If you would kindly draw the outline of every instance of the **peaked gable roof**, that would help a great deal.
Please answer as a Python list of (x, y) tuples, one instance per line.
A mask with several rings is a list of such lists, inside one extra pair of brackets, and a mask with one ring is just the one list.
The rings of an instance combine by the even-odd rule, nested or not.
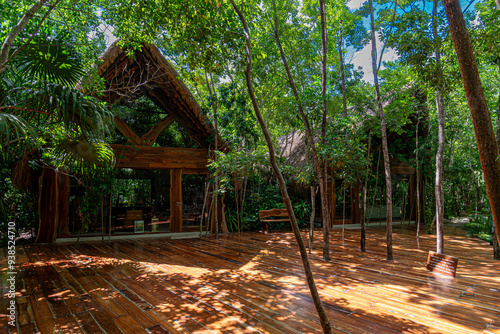
[[(214, 148), (214, 135), (215, 131), (210, 121), (203, 112), (190, 91), (180, 78), (178, 73), (162, 54), (158, 48), (151, 44), (144, 44), (140, 50), (132, 51), (119, 47), (116, 40), (99, 58), (102, 62), (98, 65), (97, 74), (105, 80), (106, 89), (101, 99), (114, 103), (124, 100), (134, 100), (141, 96), (146, 96), (169, 115), (175, 115), (175, 121), (185, 129), (193, 141), (203, 148)], [(226, 143), (218, 136), (219, 150), (225, 151), (229, 149)]]

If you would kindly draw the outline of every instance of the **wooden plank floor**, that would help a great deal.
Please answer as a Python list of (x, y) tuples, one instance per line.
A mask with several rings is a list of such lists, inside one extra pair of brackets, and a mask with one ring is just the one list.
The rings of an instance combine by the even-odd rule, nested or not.
[[(102, 242), (83, 242), (79, 244), (35, 245), (17, 247), (18, 268), (17, 283), (17, 329), (7, 326), (3, 315), (0, 333), (310, 333), (319, 333), (321, 329), (305, 280), (297, 248), (292, 233), (243, 233), (241, 240), (242, 255), (238, 257), (238, 240), (236, 235), (223, 236), (218, 240), (211, 238), (183, 240), (151, 239)], [(428, 251), (435, 250), (435, 237), (425, 235), (417, 242), (414, 232), (397, 227), (394, 234), (395, 261), (385, 261), (385, 229), (373, 228), (368, 231), (367, 253), (359, 252), (359, 230), (346, 230), (344, 242), (341, 231), (333, 231), (331, 237), (331, 262), (321, 260), (321, 233), (318, 229), (311, 259), (316, 281), (335, 333), (500, 333), (500, 261), (491, 260), (491, 247), (483, 241), (465, 237), (460, 230), (451, 231), (454, 235), (445, 237), (445, 253), (459, 258), (457, 278), (449, 279), (435, 276), (424, 269)], [(5, 248), (2, 252), (2, 274), (6, 278)], [(9, 300), (3, 295), (1, 307), (4, 315)]]

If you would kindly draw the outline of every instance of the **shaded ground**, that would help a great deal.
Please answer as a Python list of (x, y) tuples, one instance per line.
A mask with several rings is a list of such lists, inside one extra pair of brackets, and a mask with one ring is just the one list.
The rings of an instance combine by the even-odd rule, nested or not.
[[(17, 248), (18, 264), (16, 282), (17, 325), (15, 329), (6, 325), (4, 315), (0, 327), (3, 333), (194, 333), (319, 333), (321, 329), (305, 280), (297, 248), (292, 234), (288, 232), (264, 235), (257, 233), (243, 233), (241, 240), (242, 255), (238, 257), (238, 240), (236, 235), (223, 236), (218, 240), (211, 238), (183, 240), (153, 239), (114, 241), (107, 243), (82, 241), (77, 247), (71, 244), (21, 246)], [(373, 228), (368, 231), (367, 253), (359, 252), (359, 230), (346, 230), (343, 241), (341, 231), (334, 231), (331, 237), (332, 261), (321, 261), (321, 231), (317, 232), (311, 259), (317, 285), (336, 333), (500, 333), (500, 262), (491, 260), (491, 247), (481, 240), (464, 237), (465, 232), (448, 224), (445, 239), (445, 254), (459, 257), (457, 279), (436, 277), (425, 269), (428, 251), (435, 249), (435, 237), (424, 235), (417, 241), (412, 230), (400, 225), (394, 231), (394, 261), (385, 261), (385, 233), (383, 228)], [(7, 312), (5, 248), (2, 252), (2, 314)]]

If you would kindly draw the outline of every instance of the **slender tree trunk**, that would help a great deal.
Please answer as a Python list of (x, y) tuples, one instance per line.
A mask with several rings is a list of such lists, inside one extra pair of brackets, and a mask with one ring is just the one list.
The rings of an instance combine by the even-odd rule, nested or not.
[(495, 226), (498, 232), (500, 228), (500, 161), (498, 160), (499, 150), (496, 143), (495, 136), (488, 108), (482, 87), (475, 58), (469, 36), (463, 17), (463, 14), (458, 0), (443, 0), (445, 7), (452, 37), (458, 59), (465, 91), (472, 118), (475, 133), (488, 196)]
[(313, 241), (314, 237), (314, 230), (315, 212), (316, 210), (315, 199), (317, 191), (317, 187), (313, 185), (310, 187), (311, 195), (311, 212), (310, 219), (309, 240), (309, 254), (311, 254)]
[(346, 98), (345, 77), (345, 73), (343, 57), (342, 48), (342, 21), (341, 23), (341, 30), (339, 34), (338, 48), (339, 50), (340, 63), (341, 79), (342, 89), (343, 109), (343, 116), (347, 118), (347, 105)]
[(384, 162), (384, 167), (386, 183), (386, 195), (387, 217), (387, 260), (393, 260), (392, 233), (392, 186), (390, 166), (390, 161), (388, 149), (387, 132), (387, 128), (380, 93), (378, 79), (377, 56), (375, 32), (375, 27), (373, 5), (372, 0), (369, 0), (369, 5), (371, 22), (372, 58), (372, 66), (378, 107), (381, 126), (382, 146)]
[[(238, 176), (235, 181), (235, 188), (234, 186), (235, 195), (237, 219), (238, 245), (238, 255), (241, 256), (241, 242), (240, 223), (240, 205), (239, 203), (241, 195), (239, 194), (240, 192), (240, 188), (242, 184), (242, 181), (240, 181)], [(237, 185), (240, 184), (240, 186)]]
[[(321, 21), (322, 49), (322, 92), (321, 92), (323, 104), (323, 109), (321, 129), (321, 145), (324, 146), (326, 139), (327, 111), (326, 91), (327, 79), (327, 40), (326, 15), (325, 0), (319, 0)], [(322, 208), (322, 215), (326, 214), (327, 216), (323, 218), (323, 257), (325, 260), (329, 260), (329, 239), (330, 217), (328, 203), (328, 186), (327, 163), (325, 158), (323, 158), (322, 169), (320, 172), (322, 173), (323, 190), (321, 194), (322, 207), (325, 203), (327, 208)], [(277, 30), (277, 23), (275, 20), (276, 28)]]
[(496, 0), (496, 4), (498, 9), (500, 10), (500, 0)]
[(203, 223), (205, 220), (205, 214), (207, 203), (208, 195), (209, 191), (209, 187), (208, 178), (205, 182), (206, 186), (204, 198), (204, 200), (201, 213), (200, 224), (200, 238), (201, 238), (203, 233), (202, 229), (203, 227)]
[[(436, 65), (438, 78), (435, 96), (438, 115), (438, 147), (436, 155), (436, 171), (435, 186), (436, 208), (436, 252), (442, 254), (444, 251), (444, 238), (443, 234), (444, 216), (444, 174), (443, 169), (445, 137), (444, 129), (445, 125), (444, 102), (440, 93), (441, 89), (441, 83), (442, 71), (440, 61), (440, 50), (438, 45), (435, 50), (436, 56)], [(434, 0), (432, 18), (433, 32), (434, 40), (438, 39), (436, 18), (437, 12), (438, 0)], [(420, 208), (420, 204), (417, 200), (417, 207)], [(417, 192), (419, 187), (417, 179)]]
[(101, 196), (101, 237), (103, 243), (104, 241), (104, 208), (104, 196), (105, 195)]
[(366, 232), (365, 213), (365, 209), (366, 205), (365, 200), (365, 192), (366, 192), (364, 184), (361, 182), (359, 182), (360, 190), (360, 221), (361, 227), (360, 246), (360, 250), (363, 252), (367, 251), (366, 250)]
[(111, 190), (109, 197), (109, 212), (108, 229), (108, 243), (110, 240), (111, 232), (112, 214), (112, 192)]
[[(492, 231), (492, 237), (493, 255), (494, 259), (500, 259), (500, 247), (499, 242), (497, 236), (497, 230), (495, 226), (495, 224), (493, 224)], [(497, 146), (500, 147), (500, 93), (499, 91), (497, 106), (497, 125), (496, 134)], [(500, 0), (497, 0), (497, 4), (500, 11)], [(499, 71), (500, 69), (500, 63), (499, 65)]]
[[(210, 83), (206, 72), (205, 70), (205, 76), (208, 90), (209, 90), (211, 106), (214, 114), (214, 121), (215, 137), (215, 141), (214, 160), (216, 163), (218, 159), (217, 155), (218, 147), (218, 131), (217, 108), (218, 108), (217, 101), (217, 97), (214, 84), (213, 83), (212, 76), (210, 73)], [(214, 211), (215, 239), (218, 239), (219, 226), (218, 211), (218, 199), (219, 181), (218, 172), (216, 169), (215, 174), (215, 184), (214, 189), (215, 197), (214, 195), (215, 200), (213, 209)]]
[(329, 222), (328, 201), (328, 197), (323, 167), (323, 165), (318, 156), (314, 142), (314, 137), (307, 117), (304, 111), (292, 76), (281, 43), (279, 36), (277, 13), (274, 0), (273, 0), (274, 14), (274, 33), (276, 42), (279, 49), (283, 64), (286, 70), (289, 83), (298, 106), (298, 110), (304, 124), (308, 141), (310, 146), (318, 179), (320, 190), (324, 242), (323, 245), (323, 260), (329, 260)]
[(246, 44), (247, 66), (245, 72), (245, 76), (248, 92), (257, 118), (259, 122), (268, 146), (271, 166), (278, 180), (284, 202), (291, 221), (292, 228), (299, 248), (307, 281), (315, 307), (319, 316), (324, 333), (331, 333), (331, 325), (320, 298), (315, 284), (306, 250), (304, 245), (290, 199), (287, 191), (286, 184), (276, 161), (274, 149), (271, 137), (261, 113), (254, 93), (251, 75), (252, 66), (251, 47), (251, 40), (248, 26), (243, 14), (239, 9), (233, 0), (229, 0), (237, 13), (240, 20), (244, 28)]
[[(438, 112), (438, 147), (436, 155), (436, 173), (435, 186), (436, 208), (436, 252), (443, 254), (444, 250), (444, 238), (443, 234), (444, 216), (444, 179), (443, 171), (444, 145), (444, 129), (445, 121), (443, 100), (438, 91), (436, 91), (436, 101)], [(417, 207), (421, 206), (417, 201)], [(417, 190), (418, 188), (418, 182), (417, 184)]]
[(418, 239), (420, 235), (420, 213), (421, 215), (420, 208), (420, 185), (419, 164), (419, 154), (418, 156), (419, 150), (419, 135), (418, 137), (419, 129), (419, 124), (420, 120), (419, 115), (417, 112), (417, 116), (416, 135), (415, 133), (416, 139), (416, 173), (417, 183), (416, 194), (417, 210), (417, 214), (416, 216), (417, 220), (416, 225), (417, 223), (417, 230), (416, 235)]
[(367, 167), (365, 180), (364, 185), (360, 183), (361, 189), (361, 194), (360, 221), (361, 225), (360, 248), (363, 253), (366, 251), (366, 218), (365, 220), (366, 212), (366, 199), (367, 185), (370, 167), (370, 162), (371, 140), (371, 134), (372, 128), (370, 127), (368, 134), (367, 160)]

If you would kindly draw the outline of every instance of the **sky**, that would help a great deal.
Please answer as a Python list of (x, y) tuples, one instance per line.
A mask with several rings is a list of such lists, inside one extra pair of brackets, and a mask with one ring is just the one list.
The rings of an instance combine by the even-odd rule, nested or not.
[[(363, 49), (357, 52), (348, 52), (346, 61), (354, 65), (355, 68), (361, 67), (364, 73), (362, 79), (367, 82), (372, 83), (374, 82), (371, 60), (371, 43), (368, 43)], [(382, 61), (392, 61), (397, 59), (398, 57), (394, 49), (389, 48), (385, 48), (383, 56)], [(366, 0), (350, 0), (346, 5), (352, 10), (360, 8)], [(380, 59), (380, 53), (383, 45), (380, 39), (380, 35), (376, 31), (377, 47), (377, 54)], [(370, 31), (370, 27), (368, 25), (367, 30)], [(382, 64), (381, 69), (385, 68)], [(378, 64), (379, 59), (377, 59)]]
[[(348, 51), (346, 58), (346, 62), (354, 65), (355, 68), (361, 67), (364, 73), (362, 79), (370, 84), (374, 82), (371, 60), (371, 43), (368, 43), (363, 49), (357, 52), (352, 51)], [(386, 48), (382, 57), (382, 61), (392, 61), (397, 59), (398, 57), (394, 49)], [(99, 27), (104, 30), (107, 39), (106, 43), (108, 46), (116, 40), (116, 39), (112, 33), (112, 27), (104, 27), (103, 25)], [(347, 4), (348, 7), (353, 10), (360, 8), (366, 0), (350, 0)], [(379, 37), (379, 33), (376, 33), (377, 43), (377, 54), (380, 59), (380, 53), (383, 45)], [(465, 8), (468, 4), (470, 0), (460, 0), (462, 8)], [(367, 25), (367, 30), (370, 31), (370, 27)], [(381, 69), (385, 68), (382, 64)], [(365, 20), (367, 23), (369, 25), (369, 21)], [(470, 9), (473, 9), (473, 4)]]

